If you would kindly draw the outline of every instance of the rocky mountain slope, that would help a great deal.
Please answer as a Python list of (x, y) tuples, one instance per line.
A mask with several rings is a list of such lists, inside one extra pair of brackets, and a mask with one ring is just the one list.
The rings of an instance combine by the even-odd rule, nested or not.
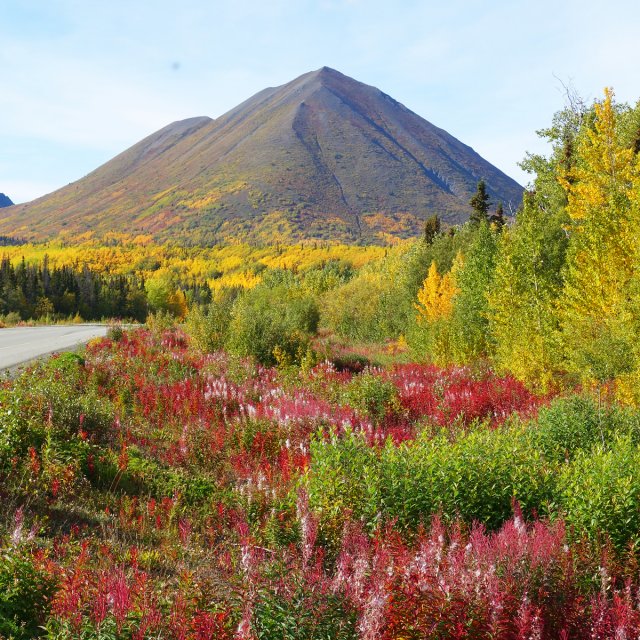
[(485, 180), (493, 202), (504, 201), (506, 210), (519, 204), (523, 188), (467, 146), (380, 91), (326, 67), (303, 75), (280, 87), (265, 89), (219, 118), (198, 117), (176, 122), (154, 133), (75, 183), (34, 201), (6, 209), (0, 217), (0, 233), (35, 239), (92, 232), (99, 237), (111, 231), (152, 235), (155, 239), (207, 244), (221, 240), (286, 241), (315, 238), (356, 242), (376, 242), (392, 236), (404, 237), (420, 233), (424, 219), (434, 213), (450, 224), (465, 220), (470, 211), (468, 203), (480, 178)]

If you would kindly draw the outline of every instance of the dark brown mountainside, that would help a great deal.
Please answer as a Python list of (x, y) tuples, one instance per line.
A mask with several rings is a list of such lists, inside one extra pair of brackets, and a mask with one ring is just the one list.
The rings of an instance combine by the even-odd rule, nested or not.
[(82, 179), (33, 202), (5, 209), (0, 217), (0, 232), (40, 240), (60, 234), (75, 235), (90, 231), (99, 237), (110, 231), (152, 235), (159, 240), (205, 243), (234, 238), (258, 241), (287, 241), (311, 238), (364, 242), (421, 233), (423, 219), (436, 212), (447, 222), (462, 222), (469, 214), (468, 203), (480, 178), (485, 180), (493, 201), (503, 200), (506, 210), (519, 204), (523, 188), (470, 148), (375, 88), (356, 81), (332, 69), (324, 68), (304, 75), (281, 87), (265, 89), (216, 120), (200, 117), (176, 122), (149, 136)]

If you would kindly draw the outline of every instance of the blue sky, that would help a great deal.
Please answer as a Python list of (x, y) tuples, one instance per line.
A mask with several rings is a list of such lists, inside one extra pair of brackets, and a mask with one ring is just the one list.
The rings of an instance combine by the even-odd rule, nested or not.
[(640, 4), (637, 0), (611, 0), (601, 4), (588, 0), (485, 1), (467, 0), (180, 0), (0, 0), (0, 189), (18, 203), (37, 197), (79, 178), (150, 133), (175, 120), (204, 114), (215, 118), (264, 87), (282, 84), (305, 72), (326, 65), (383, 90), (426, 119), (450, 132), (524, 185), (527, 179), (517, 166), (526, 151), (544, 151), (534, 131), (548, 125), (554, 112), (564, 105), (562, 84), (572, 84), (587, 101), (600, 96), (605, 85), (613, 87), (619, 100), (635, 103), (640, 96), (639, 32)]

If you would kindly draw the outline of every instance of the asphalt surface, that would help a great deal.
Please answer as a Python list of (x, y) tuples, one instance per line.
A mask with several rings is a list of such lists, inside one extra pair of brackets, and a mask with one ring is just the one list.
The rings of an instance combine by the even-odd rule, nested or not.
[(0, 370), (8, 369), (24, 364), (51, 353), (72, 350), (87, 342), (93, 338), (105, 336), (108, 328), (103, 325), (86, 325), (71, 325), (20, 327), (0, 329)]

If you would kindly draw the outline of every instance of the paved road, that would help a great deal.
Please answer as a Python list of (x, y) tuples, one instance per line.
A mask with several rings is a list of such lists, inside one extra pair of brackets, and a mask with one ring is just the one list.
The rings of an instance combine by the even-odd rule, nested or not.
[(87, 342), (93, 338), (106, 335), (107, 327), (103, 325), (60, 325), (55, 326), (21, 327), (0, 329), (0, 370), (10, 368), (33, 360), (46, 354), (73, 349)]

